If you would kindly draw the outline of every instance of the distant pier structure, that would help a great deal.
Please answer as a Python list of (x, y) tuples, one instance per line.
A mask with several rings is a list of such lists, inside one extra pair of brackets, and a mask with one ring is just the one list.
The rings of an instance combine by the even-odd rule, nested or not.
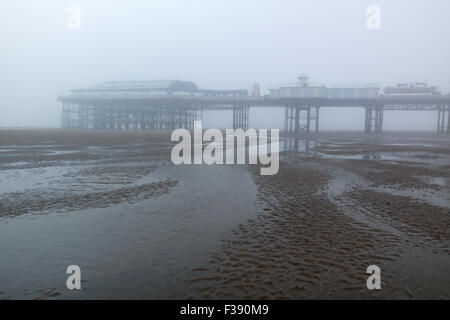
[(437, 112), (437, 132), (450, 134), (450, 96), (440, 94), (435, 87), (428, 87), (424, 84), (399, 85), (384, 89), (384, 94), (380, 94), (380, 89), (376, 84), (350, 85), (330, 87), (315, 83), (309, 83), (307, 76), (301, 75), (296, 82), (271, 89), (269, 95), (261, 97), (258, 93), (249, 95), (248, 90), (220, 90), (200, 89), (194, 82), (175, 80), (149, 81), (125, 81), (105, 82), (93, 87), (82, 89), (72, 89), (70, 94), (57, 97), (62, 104), (61, 127), (67, 129), (149, 130), (163, 131), (180, 128), (193, 129), (194, 120), (200, 120), (203, 111), (216, 110), (231, 110), (233, 114), (233, 129), (248, 129), (250, 108), (279, 107), (285, 110), (284, 132), (289, 133), (319, 133), (319, 111), (324, 108), (356, 107), (365, 109), (364, 129), (366, 133), (382, 134), (384, 110), (402, 110), (406, 111), (425, 110)]

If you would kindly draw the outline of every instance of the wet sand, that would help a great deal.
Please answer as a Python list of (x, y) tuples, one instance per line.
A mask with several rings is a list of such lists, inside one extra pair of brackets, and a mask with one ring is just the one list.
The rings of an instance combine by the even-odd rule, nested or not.
[[(64, 298), (208, 298), (291, 299), (450, 298), (450, 140), (446, 137), (423, 133), (387, 133), (377, 139), (357, 133), (325, 133), (316, 138), (283, 140), (279, 174), (272, 176), (260, 176), (258, 166), (175, 166), (170, 163), (170, 135), (162, 133), (41, 130), (0, 130), (0, 298)], [(77, 263), (84, 271), (82, 291), (74, 292), (65, 289), (65, 266)], [(366, 286), (366, 268), (373, 263), (381, 267), (382, 289), (369, 291)]]
[[(249, 173), (244, 166), (173, 166), (169, 156), (172, 147), (168, 134), (141, 132), (93, 132), (46, 130), (15, 130), (0, 134), (0, 247), (0, 299), (93, 299), (184, 298), (192, 289), (183, 281), (190, 276), (192, 268), (207, 263), (210, 253), (220, 249), (222, 236), (255, 214), (256, 188)], [(82, 271), (82, 291), (69, 291), (66, 287), (66, 267), (73, 264), (79, 265)]]
[[(425, 299), (429, 298), (448, 299), (450, 295), (450, 198), (449, 185), (450, 140), (426, 134), (388, 134), (376, 140), (359, 135), (336, 135), (323, 135), (316, 141), (310, 141), (310, 153), (286, 151), (278, 175), (272, 176), (258, 176), (258, 170), (251, 168), (258, 192), (260, 206), (258, 218), (235, 229), (224, 244), (223, 250), (212, 257), (207, 271), (190, 281), (199, 283), (193, 298), (297, 299), (359, 299), (382, 298), (406, 299), (410, 298)], [(374, 263), (382, 269), (382, 290), (369, 291), (366, 286), (366, 268)]]

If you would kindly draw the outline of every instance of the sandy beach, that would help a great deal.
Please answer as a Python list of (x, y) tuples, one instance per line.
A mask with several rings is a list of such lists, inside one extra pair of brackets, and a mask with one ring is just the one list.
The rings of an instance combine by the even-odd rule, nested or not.
[[(346, 132), (323, 133), (318, 136), (282, 138), (279, 171), (274, 176), (261, 176), (258, 165), (173, 165), (170, 160), (170, 133), (110, 131), (93, 131), (4, 129), (0, 132), (0, 299), (139, 298), (150, 299), (174, 298), (207, 299), (240, 298), (253, 299), (409, 299), (450, 299), (450, 139), (431, 133), (386, 133), (378, 137)], [(65, 267), (78, 264), (83, 271), (82, 291), (68, 291), (65, 286)], [(381, 269), (382, 290), (367, 290), (366, 267), (377, 264)]]
[[(312, 154), (291, 153), (285, 157), (278, 175), (271, 177), (261, 177), (252, 169), (254, 180), (258, 187), (259, 214), (256, 220), (240, 225), (225, 242), (223, 250), (211, 259), (208, 277), (194, 279), (200, 283), (195, 297), (208, 298), (288, 299), (399, 298), (438, 298), (449, 299), (450, 279), (447, 273), (450, 263), (449, 248), (450, 230), (450, 203), (448, 162), (450, 157), (448, 141), (395, 135), (390, 139), (404, 142), (394, 147), (387, 137), (381, 140), (363, 141), (350, 135), (336, 138), (321, 137)], [(381, 266), (383, 275), (382, 291), (367, 291), (365, 269), (372, 264)]]

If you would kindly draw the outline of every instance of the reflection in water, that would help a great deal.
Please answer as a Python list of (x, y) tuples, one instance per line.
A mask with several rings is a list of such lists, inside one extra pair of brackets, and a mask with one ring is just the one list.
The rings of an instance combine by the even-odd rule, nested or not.
[(381, 155), (377, 154), (364, 154), (362, 155), (364, 160), (379, 160), (381, 159)]
[(450, 186), (450, 178), (443, 177), (427, 176), (416, 176), (420, 179), (426, 183), (430, 185), (435, 185), (439, 186), (444, 187)]
[[(315, 149), (318, 145), (318, 141), (314, 140), (307, 139), (303, 139), (295, 137), (296, 138), (286, 138), (280, 141), (280, 151), (283, 152), (288, 152), (288, 153), (293, 151), (298, 152), (309, 154), (310, 153), (316, 157), (317, 153)], [(285, 158), (289, 155), (282, 155), (283, 158)]]

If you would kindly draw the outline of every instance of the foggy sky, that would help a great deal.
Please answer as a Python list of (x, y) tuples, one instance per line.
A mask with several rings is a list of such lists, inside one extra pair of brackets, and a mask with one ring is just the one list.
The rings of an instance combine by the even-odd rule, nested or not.
[[(263, 94), (268, 94), (267, 89), (288, 82), (293, 82), (300, 73), (306, 73), (312, 81), (331, 85), (345, 83), (378, 82), (382, 87), (400, 82), (426, 81), (431, 85), (438, 85), (446, 95), (450, 88), (450, 0), (340, 0), (316, 0), (312, 1), (288, 0), (148, 0), (71, 0), (2, 0), (0, 6), (0, 127), (59, 127), (61, 105), (55, 98), (72, 88), (93, 86), (102, 81), (173, 79), (195, 81), (199, 87), (207, 89), (251, 89), (252, 83), (259, 83)], [(399, 128), (435, 130), (436, 114), (429, 112), (406, 113), (388, 112), (385, 117), (385, 129)], [(363, 110), (329, 110), (322, 113), (321, 128), (362, 128)], [(282, 112), (271, 111), (263, 115), (261, 109), (249, 125), (273, 127), (282, 124)], [(78, 5), (81, 9), (81, 30), (69, 31), (66, 26), (67, 15), (66, 10), (69, 5)], [(366, 8), (373, 3), (381, 8), (381, 30), (368, 30)], [(206, 114), (206, 118), (212, 126), (219, 120)]]

